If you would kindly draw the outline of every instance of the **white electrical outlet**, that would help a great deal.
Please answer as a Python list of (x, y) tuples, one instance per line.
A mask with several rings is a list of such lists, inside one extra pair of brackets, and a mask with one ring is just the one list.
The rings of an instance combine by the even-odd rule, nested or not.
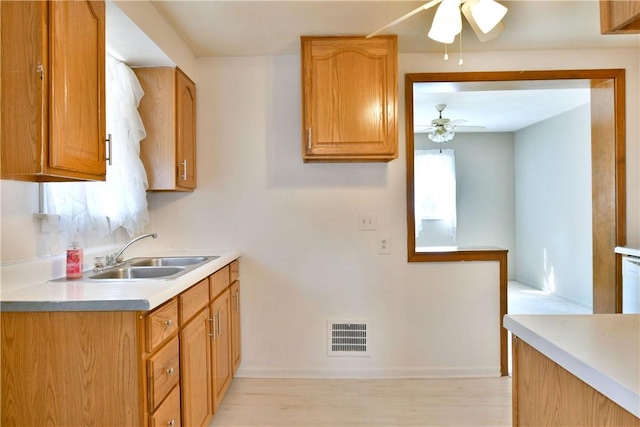
[(378, 254), (390, 254), (390, 243), (388, 238), (384, 236), (380, 236), (379, 238), (378, 236)]
[(358, 230), (367, 231), (376, 230), (377, 225), (377, 221), (376, 214), (358, 214), (357, 221), (358, 219)]

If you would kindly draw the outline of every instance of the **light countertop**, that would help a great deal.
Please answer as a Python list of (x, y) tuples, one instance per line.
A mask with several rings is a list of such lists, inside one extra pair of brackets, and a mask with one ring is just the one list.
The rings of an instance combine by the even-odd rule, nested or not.
[(640, 419), (640, 314), (596, 314), (594, 315), (507, 315), (504, 319), (505, 328), (553, 361)]
[(620, 254), (628, 256), (636, 257), (640, 257), (640, 249), (623, 246), (619, 246), (614, 249), (614, 252)]
[(35, 283), (28, 283), (21, 287), (4, 290), (0, 294), (0, 311), (102, 311), (139, 310), (144, 311), (153, 309), (241, 256), (240, 252), (232, 250), (218, 251), (207, 250), (193, 251), (154, 252), (149, 256), (218, 256), (218, 257), (174, 279), (147, 279), (120, 281), (97, 282), (80, 279), (74, 280), (47, 280)]

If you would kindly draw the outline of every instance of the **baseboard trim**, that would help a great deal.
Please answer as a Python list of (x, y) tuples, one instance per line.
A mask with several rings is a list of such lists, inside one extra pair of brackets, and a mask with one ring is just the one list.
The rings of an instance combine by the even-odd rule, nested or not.
[(241, 378), (285, 378), (308, 379), (402, 379), (417, 378), (421, 379), (436, 378), (482, 378), (501, 377), (499, 365), (494, 367), (460, 368), (392, 369), (378, 369), (374, 370), (352, 369), (345, 369), (341, 370), (331, 369), (291, 369), (245, 368), (240, 367), (234, 377)]

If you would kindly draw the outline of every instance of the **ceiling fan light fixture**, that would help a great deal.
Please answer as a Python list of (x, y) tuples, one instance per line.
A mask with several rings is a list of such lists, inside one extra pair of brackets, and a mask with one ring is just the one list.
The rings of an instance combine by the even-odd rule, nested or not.
[(462, 20), (460, 10), (460, 4), (461, 0), (443, 0), (441, 4), (437, 8), (428, 37), (440, 43), (449, 44), (453, 43), (455, 36), (461, 32), (462, 28)]
[(443, 143), (452, 140), (455, 134), (453, 128), (444, 126), (441, 126), (428, 133), (428, 138), (432, 141), (438, 143)]
[[(508, 10), (506, 7), (493, 0), (468, 0), (463, 6), (463, 12), (468, 20), (476, 24), (483, 34), (487, 34), (495, 28), (505, 16)], [(469, 14), (465, 13), (467, 9), (470, 13)]]

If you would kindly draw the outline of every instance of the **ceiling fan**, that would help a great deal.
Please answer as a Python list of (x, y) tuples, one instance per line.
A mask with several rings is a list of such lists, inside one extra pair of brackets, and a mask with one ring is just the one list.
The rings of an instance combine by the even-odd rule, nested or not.
[(416, 133), (427, 133), (430, 140), (439, 143), (443, 143), (451, 140), (454, 137), (456, 128), (477, 129), (483, 129), (483, 126), (472, 125), (463, 125), (468, 121), (463, 119), (449, 120), (451, 119), (441, 116), (447, 104), (438, 104), (435, 107), (439, 114), (438, 118), (432, 120), (430, 125), (416, 125), (414, 131)]
[(493, 39), (503, 31), (504, 25), (501, 21), (508, 9), (494, 0), (432, 0), (430, 1), (368, 35), (368, 39), (422, 11), (440, 4), (437, 9), (428, 37), (441, 43), (448, 44), (453, 43), (455, 36), (461, 32), (462, 26), (460, 11), (462, 12), (481, 42)]

